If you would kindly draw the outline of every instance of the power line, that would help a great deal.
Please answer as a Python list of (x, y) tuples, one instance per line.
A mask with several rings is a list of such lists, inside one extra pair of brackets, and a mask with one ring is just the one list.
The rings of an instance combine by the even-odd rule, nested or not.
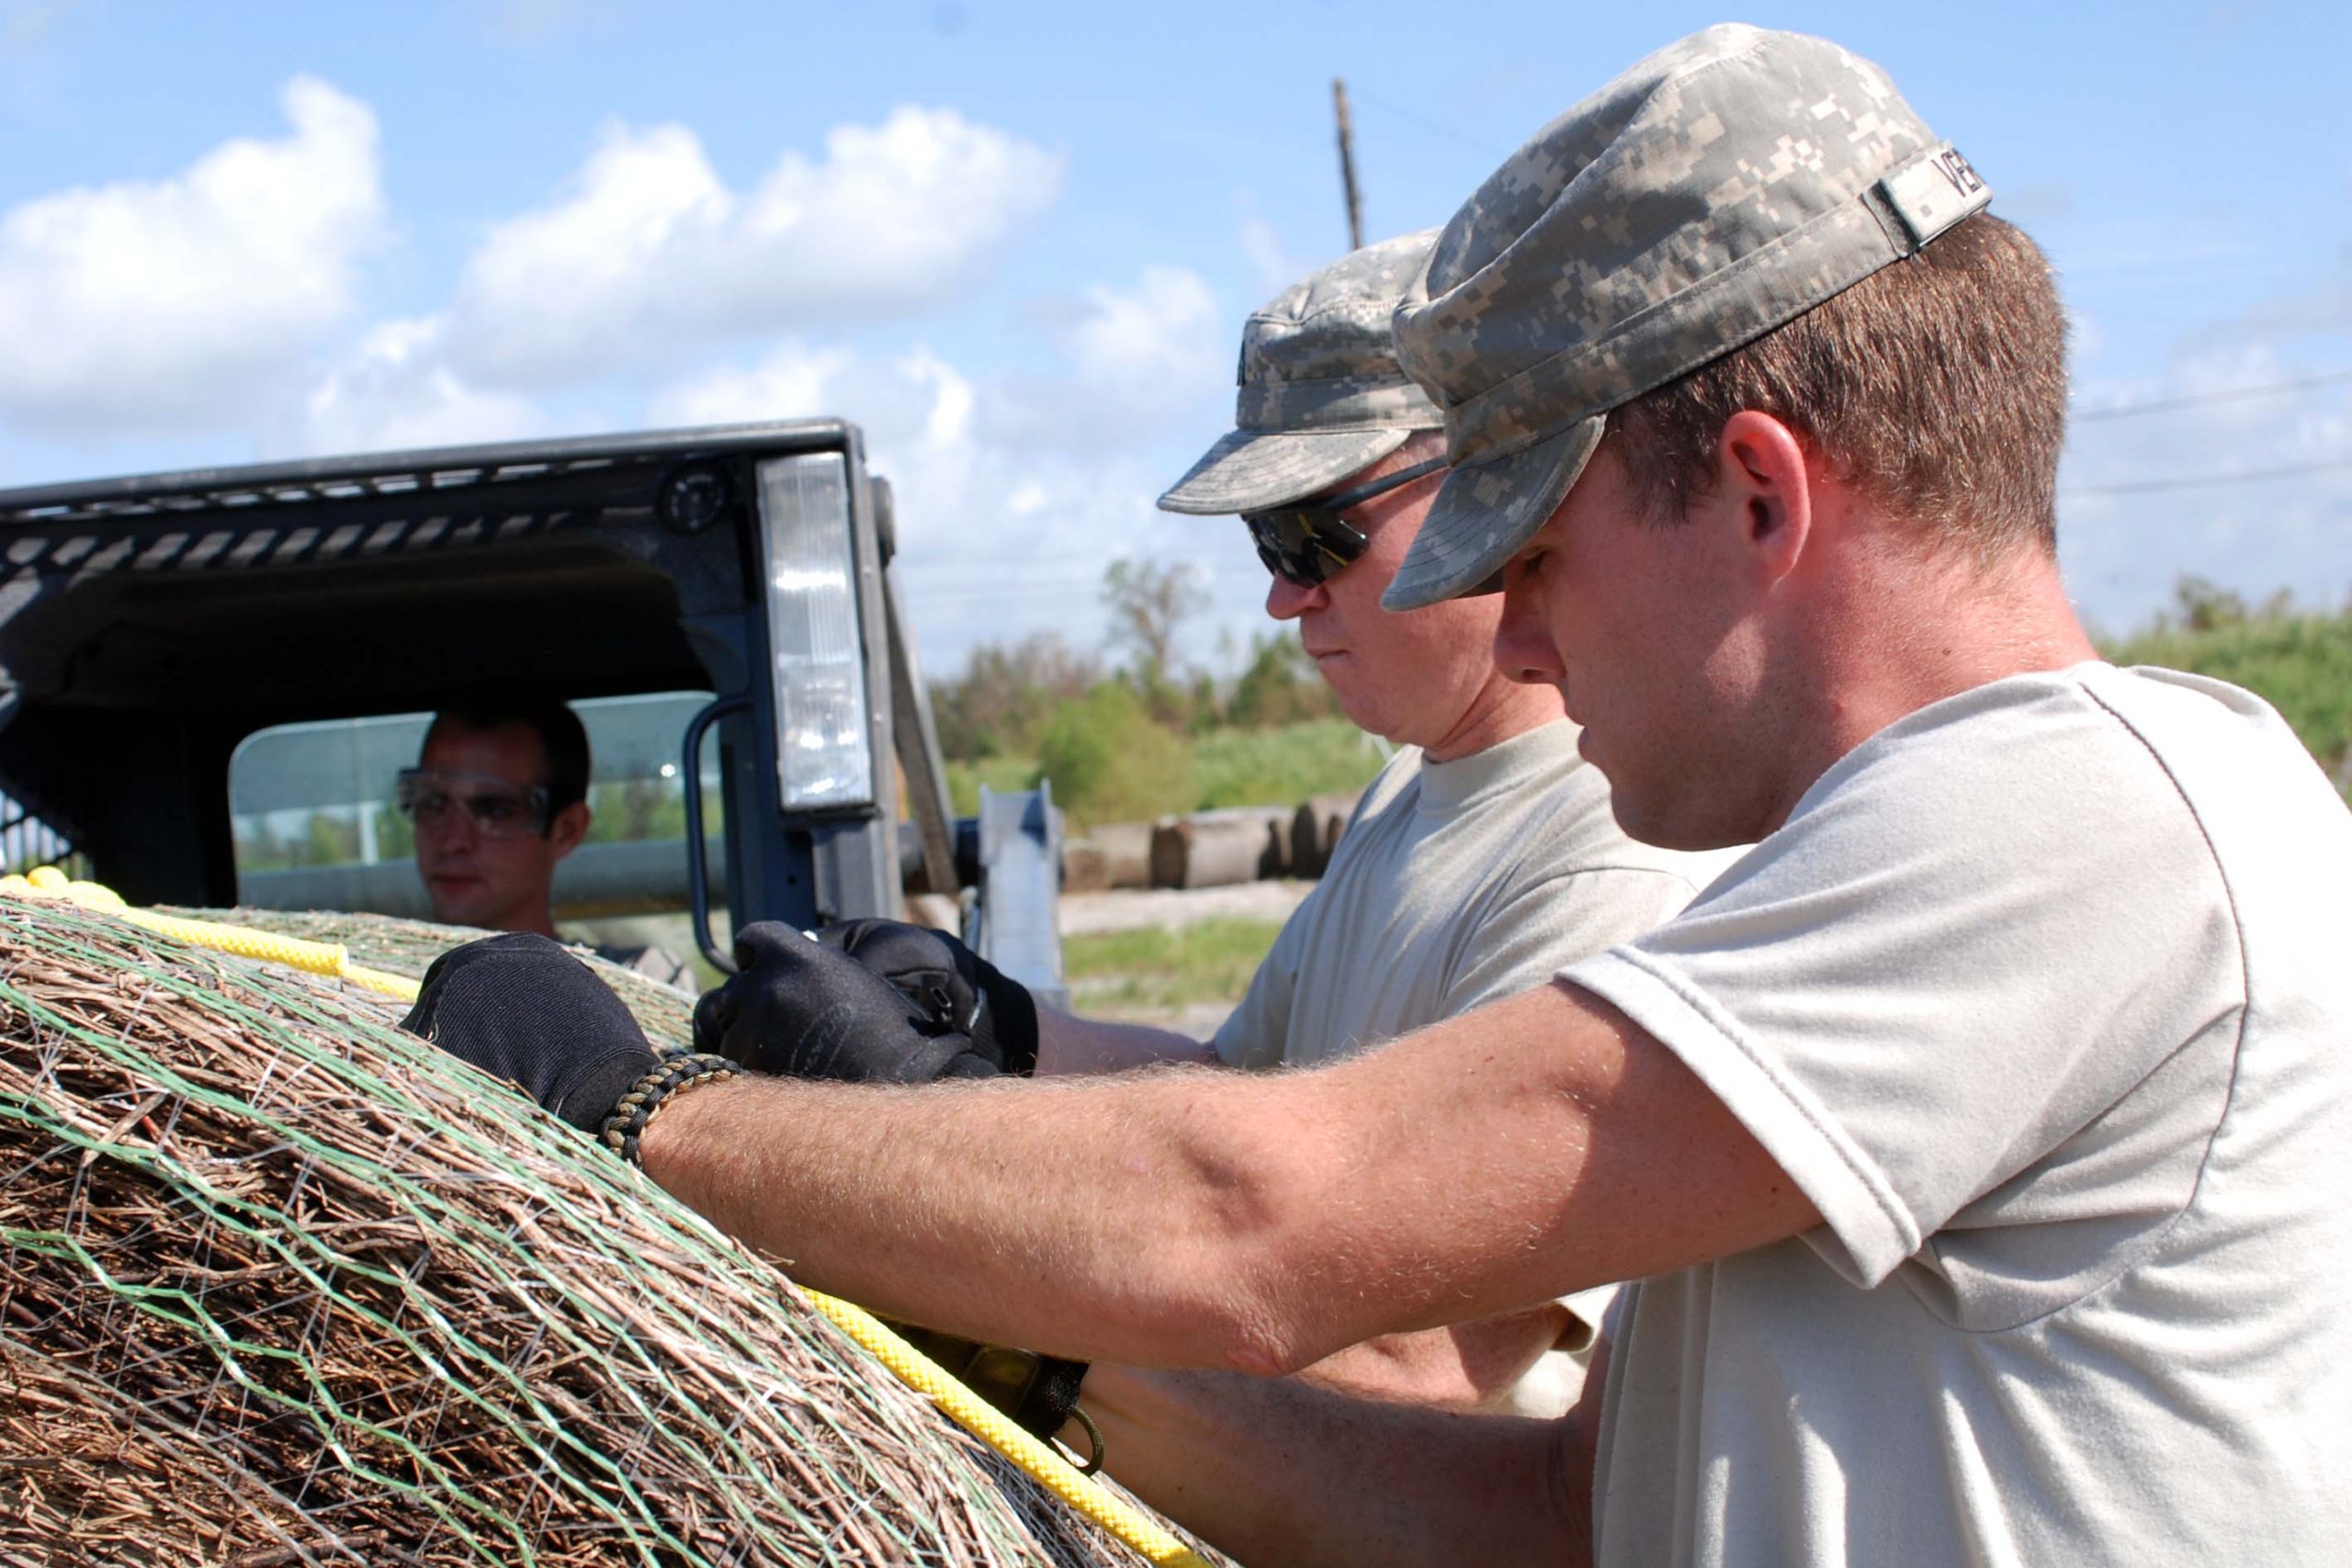
[(2159, 413), (2179, 410), (2268, 398), (2352, 381), (2352, 369), (2205, 393), (2118, 404), (2072, 412), (2070, 417), (2077, 423)]
[(1429, 132), (1443, 137), (1482, 152), (1492, 153), (1495, 144), (1490, 141), (1475, 137), (1458, 129), (1435, 121), (1381, 96), (1359, 90), (1356, 95), (1363, 101), (1408, 121)]
[(2145, 480), (2072, 487), (2060, 491), (2061, 497), (2119, 495), (2209, 488), (2301, 477), (2325, 472), (2352, 470), (2352, 457), (2264, 469), (2241, 470), (2206, 475), (2170, 477)]

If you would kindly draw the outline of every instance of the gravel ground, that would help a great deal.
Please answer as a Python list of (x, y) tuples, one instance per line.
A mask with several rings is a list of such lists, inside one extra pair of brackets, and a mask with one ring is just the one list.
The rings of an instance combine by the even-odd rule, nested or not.
[(1064, 895), (1059, 901), (1059, 928), (1064, 937), (1149, 928), (1175, 929), (1208, 919), (1233, 918), (1278, 923), (1287, 919), (1316, 885), (1310, 881), (1264, 881), (1197, 890), (1123, 890)]

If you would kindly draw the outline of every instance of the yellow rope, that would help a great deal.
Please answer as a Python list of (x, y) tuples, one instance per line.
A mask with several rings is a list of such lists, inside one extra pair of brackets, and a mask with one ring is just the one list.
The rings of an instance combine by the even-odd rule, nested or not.
[(312, 942), (238, 926), (191, 919), (132, 908), (113, 890), (98, 883), (71, 880), (55, 866), (41, 866), (24, 875), (0, 876), (0, 896), (58, 898), (85, 908), (114, 915), (139, 928), (191, 944), (338, 979), (403, 1000), (414, 1001), (419, 992), (418, 981), (353, 964), (344, 944)]
[(932, 1399), (943, 1411), (1050, 1491), (1160, 1568), (1208, 1568), (1205, 1561), (1168, 1532), (1078, 1471), (1059, 1451), (1020, 1427), (860, 1306), (805, 1287), (801, 1290), (820, 1313), (880, 1360), (908, 1386)]
[[(1205, 1561), (1167, 1531), (1077, 1470), (1062, 1454), (1005, 1416), (866, 1311), (846, 1301), (802, 1287), (814, 1307), (916, 1392), (1061, 1499), (1160, 1568), (1208, 1568)], [(352, 963), (345, 945), (307, 941), (246, 928), (132, 909), (115, 891), (98, 883), (71, 880), (56, 867), (43, 865), (24, 875), (0, 875), (0, 897), (59, 899), (114, 916), (145, 930), (188, 943), (339, 979), (406, 1000), (414, 1001), (420, 988), (417, 981)]]

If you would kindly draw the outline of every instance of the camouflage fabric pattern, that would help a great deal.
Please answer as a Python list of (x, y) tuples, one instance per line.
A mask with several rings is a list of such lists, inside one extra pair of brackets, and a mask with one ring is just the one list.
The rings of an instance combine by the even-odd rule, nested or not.
[(1454, 468), (1385, 603), (1405, 609), (1471, 591), (1490, 578), (1558, 506), (1597, 442), (1604, 412), (1772, 330), (1918, 247), (1989, 201), (1990, 190), (1955, 150), (1937, 140), (1880, 68), (1821, 39), (1724, 24), (1655, 52), (1546, 127), (1493, 174), (1440, 233), (1423, 284), (1397, 308), (1394, 321), (1399, 362), (1442, 406)]
[(1158, 502), (1163, 510), (1208, 515), (1253, 511), (1306, 498), (1347, 479), (1400, 446), (1415, 430), (1437, 428), (1443, 422), (1437, 407), (1397, 363), (1391, 330), (1392, 311), (1422, 272), (1437, 232), (1427, 231), (1363, 247), (1292, 287), (1250, 316), (1244, 326), (1235, 424)]

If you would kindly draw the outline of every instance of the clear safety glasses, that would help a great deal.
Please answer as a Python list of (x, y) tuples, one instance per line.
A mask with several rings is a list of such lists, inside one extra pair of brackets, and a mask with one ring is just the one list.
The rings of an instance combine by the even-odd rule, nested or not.
[(542, 834), (548, 827), (549, 797), (545, 786), (525, 785), (490, 775), (410, 767), (398, 773), (396, 802), (399, 810), (423, 830), (438, 830), (451, 822), (453, 813), (460, 813), (478, 833), (486, 838), (519, 838)]

